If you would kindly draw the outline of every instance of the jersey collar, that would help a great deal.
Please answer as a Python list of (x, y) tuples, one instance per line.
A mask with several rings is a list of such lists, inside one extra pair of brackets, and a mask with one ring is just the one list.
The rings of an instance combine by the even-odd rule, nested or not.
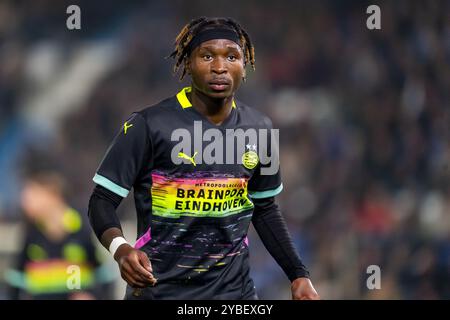
[[(184, 88), (179, 92), (178, 92), (176, 96), (179, 103), (182, 107), (183, 109), (187, 108), (192, 107), (192, 105), (188, 98), (186, 94), (191, 92), (192, 91), (192, 87), (189, 86)], [(232, 102), (232, 107), (235, 108), (236, 108), (236, 104), (234, 98)]]

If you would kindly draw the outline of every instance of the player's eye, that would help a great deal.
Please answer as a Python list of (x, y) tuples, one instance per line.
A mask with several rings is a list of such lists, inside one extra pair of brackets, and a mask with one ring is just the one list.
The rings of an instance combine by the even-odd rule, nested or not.
[(229, 57), (228, 55), (228, 60), (231, 61), (235, 61), (236, 60), (236, 56), (232, 55), (230, 55)]
[(204, 54), (206, 55), (203, 55), (203, 59), (208, 61), (212, 59), (212, 56), (208, 54)]

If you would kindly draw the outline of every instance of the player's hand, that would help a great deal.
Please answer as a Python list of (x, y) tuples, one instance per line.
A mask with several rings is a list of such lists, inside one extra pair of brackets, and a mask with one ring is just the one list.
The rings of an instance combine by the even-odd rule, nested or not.
[(121, 276), (132, 288), (142, 288), (156, 285), (157, 279), (153, 275), (151, 263), (146, 254), (142, 251), (138, 250), (127, 244), (122, 244), (117, 250), (114, 256), (114, 258), (117, 262), (119, 266)]
[(291, 285), (292, 297), (293, 300), (320, 300), (320, 297), (317, 292), (308, 278), (298, 278), (293, 281)]

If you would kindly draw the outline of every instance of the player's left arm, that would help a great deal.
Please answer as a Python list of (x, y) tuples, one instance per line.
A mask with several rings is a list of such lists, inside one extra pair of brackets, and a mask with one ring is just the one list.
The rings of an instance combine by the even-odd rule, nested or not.
[(309, 278), (309, 273), (306, 267), (303, 263), (294, 245), (279, 207), (275, 201), (275, 196), (279, 194), (283, 188), (281, 177), (279, 162), (279, 138), (276, 130), (273, 130), (272, 121), (266, 116), (264, 120), (267, 133), (266, 146), (260, 141), (261, 148), (259, 148), (260, 156), (265, 154), (269, 156), (270, 162), (265, 161), (259, 164), (249, 182), (248, 187), (248, 193), (254, 204), (254, 210), (252, 222), (263, 243), (267, 249), (286, 274), (291, 282), (292, 298), (296, 300), (299, 299), (319, 299), (319, 296), (313, 286)]
[(292, 299), (297, 300), (316, 300), (320, 298), (309, 278), (309, 273), (306, 267), (303, 263), (294, 245), (285, 221), (278, 206), (275, 201), (274, 197), (267, 197), (269, 198), (252, 199), (255, 207), (252, 222), (265, 247), (280, 266), (286, 274), (291, 282)]

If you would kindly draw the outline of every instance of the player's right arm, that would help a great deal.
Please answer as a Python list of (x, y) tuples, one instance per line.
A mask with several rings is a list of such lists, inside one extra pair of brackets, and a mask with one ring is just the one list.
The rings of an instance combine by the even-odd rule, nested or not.
[(145, 120), (140, 114), (134, 114), (124, 125), (113, 141), (101, 163), (93, 179), (96, 185), (90, 199), (88, 214), (90, 223), (98, 239), (105, 248), (111, 251), (119, 266), (122, 278), (132, 287), (143, 287), (156, 284), (156, 280), (153, 275), (151, 263), (145, 253), (134, 248), (125, 241), (117, 241), (124, 238), (120, 222), (115, 211), (124, 197), (126, 197), (140, 175), (141, 171), (149, 161), (151, 154), (151, 145), (147, 131)]
[[(156, 279), (154, 278), (151, 264), (146, 254), (142, 251), (136, 249), (126, 243), (119, 246), (114, 255), (114, 258), (118, 263), (122, 277), (130, 286), (142, 288), (147, 286), (156, 284)], [(122, 230), (113, 227), (108, 229), (102, 234), (101, 241), (104, 246), (109, 246), (113, 239), (117, 237), (123, 237)]]

